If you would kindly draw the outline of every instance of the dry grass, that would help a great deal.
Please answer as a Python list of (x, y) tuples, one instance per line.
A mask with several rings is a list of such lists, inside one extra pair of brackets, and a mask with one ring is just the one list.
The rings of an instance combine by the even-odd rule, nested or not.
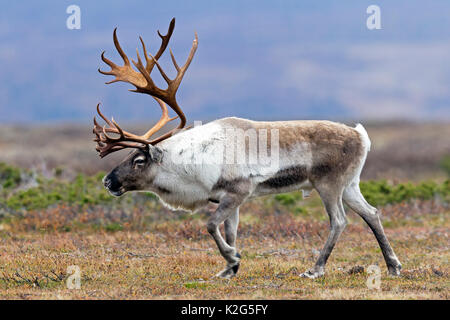
[[(86, 228), (68, 232), (62, 232), (46, 229), (26, 231), (13, 221), (0, 226), (0, 299), (275, 299), (449, 299), (449, 211), (445, 206), (429, 201), (423, 203), (401, 204), (384, 208), (384, 220), (387, 234), (403, 265), (403, 275), (399, 277), (388, 277), (380, 250), (372, 234), (356, 215), (349, 213), (350, 224), (344, 232), (328, 263), (326, 277), (317, 280), (303, 279), (297, 275), (312, 266), (327, 235), (328, 224), (319, 207), (313, 204), (318, 201), (314, 197), (309, 200), (310, 216), (287, 214), (283, 212), (269, 216), (262, 210), (249, 214), (252, 209), (265, 207), (262, 203), (252, 202), (243, 207), (238, 245), (243, 258), (238, 276), (231, 280), (212, 279), (211, 276), (223, 268), (224, 263), (213, 242), (206, 233), (202, 216), (192, 216), (182, 220), (160, 222), (147, 225), (141, 230), (135, 226), (126, 227), (124, 231), (110, 232)], [(381, 290), (367, 289), (365, 268), (372, 264), (379, 265), (382, 271)], [(81, 290), (66, 289), (67, 268), (72, 264), (81, 268)], [(33, 223), (25, 217), (22, 223)], [(53, 222), (62, 219), (56, 215)]]

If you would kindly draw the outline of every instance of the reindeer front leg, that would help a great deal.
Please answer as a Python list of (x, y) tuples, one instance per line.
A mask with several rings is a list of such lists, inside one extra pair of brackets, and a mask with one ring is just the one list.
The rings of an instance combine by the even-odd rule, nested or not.
[[(207, 229), (215, 241), (220, 252), (227, 262), (226, 268), (217, 274), (216, 277), (226, 278), (228, 279), (236, 275), (239, 268), (240, 260), (241, 256), (237, 251), (235, 247), (235, 242), (239, 217), (239, 206), (241, 203), (236, 197), (226, 196), (221, 200), (217, 209), (210, 218), (207, 223)], [(219, 225), (223, 222), (225, 222), (225, 232), (227, 241), (224, 240), (219, 230)]]
[(237, 229), (238, 229), (239, 219), (239, 207), (238, 207), (231, 216), (224, 221), (224, 225), (225, 237), (227, 244), (232, 247), (236, 247)]

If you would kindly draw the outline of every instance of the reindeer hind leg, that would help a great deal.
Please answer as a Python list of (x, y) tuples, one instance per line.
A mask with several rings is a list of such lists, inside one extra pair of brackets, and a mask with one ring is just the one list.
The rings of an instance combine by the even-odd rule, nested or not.
[(393, 275), (400, 275), (401, 264), (394, 252), (386, 236), (382, 225), (380, 219), (378, 210), (367, 203), (367, 202), (361, 193), (359, 187), (359, 181), (354, 181), (344, 190), (343, 197), (346, 204), (361, 217), (368, 225), (374, 234), (378, 242), (381, 249), (390, 274)]

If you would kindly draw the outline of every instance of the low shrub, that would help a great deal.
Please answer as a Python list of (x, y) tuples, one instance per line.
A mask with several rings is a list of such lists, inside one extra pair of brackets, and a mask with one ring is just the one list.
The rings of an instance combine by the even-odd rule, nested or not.
[(87, 176), (83, 174), (79, 174), (72, 180), (66, 180), (59, 178), (59, 174), (52, 178), (46, 178), (42, 176), (37, 176), (35, 186), (30, 187), (22, 186), (22, 177), (25, 171), (12, 166), (0, 163), (0, 182), (4, 186), (0, 193), (0, 205), (16, 211), (26, 211), (44, 209), (60, 204), (64, 204), (77, 206), (108, 205), (113, 206), (137, 203), (141, 204), (150, 201), (154, 202), (156, 198), (154, 195), (143, 193), (130, 194), (120, 198), (112, 197), (104, 188), (101, 181), (105, 174), (102, 172), (92, 176)]
[(441, 184), (438, 184), (433, 181), (425, 181), (418, 184), (407, 183), (391, 184), (384, 180), (379, 181), (366, 181), (360, 183), (360, 189), (366, 200), (373, 206), (382, 206), (388, 204), (400, 203), (414, 199), (427, 200), (431, 199), (434, 197), (440, 197), (447, 202), (450, 194), (450, 179)]
[(21, 182), (21, 173), (20, 169), (16, 168), (17, 167), (10, 166), (4, 163), (0, 163), (0, 184), (3, 188), (8, 189), (14, 188), (14, 187), (18, 186)]
[[(145, 207), (156, 202), (158, 197), (150, 193), (131, 193), (119, 198), (112, 197), (104, 188), (101, 181), (105, 174), (102, 172), (92, 176), (80, 174), (71, 180), (65, 180), (57, 172), (53, 178), (47, 178), (35, 173), (2, 163), (0, 163), (0, 208), (19, 212), (44, 209), (63, 204), (83, 208), (89, 206), (101, 205), (115, 208), (119, 206), (124, 207), (136, 206)], [(450, 189), (450, 179), (441, 184), (431, 181), (425, 181), (418, 184), (406, 183), (392, 184), (383, 179), (378, 181), (365, 181), (360, 184), (361, 191), (368, 202), (375, 206), (381, 206), (408, 201), (412, 199), (428, 200), (434, 197), (441, 197), (445, 201), (449, 201)], [(296, 208), (302, 199), (300, 191), (272, 196), (275, 202), (289, 208)], [(27, 184), (28, 177), (33, 177), (33, 185)], [(297, 210), (299, 214), (304, 213), (301, 208)]]
[[(416, 184), (408, 182), (404, 183), (392, 184), (385, 180), (379, 180), (377, 181), (365, 181), (360, 183), (360, 189), (366, 200), (373, 206), (383, 206), (388, 204), (392, 204), (404, 202), (414, 199), (427, 200), (438, 197), (447, 202), (449, 201), (450, 191), (450, 180), (446, 180), (443, 184), (438, 184), (433, 181), (426, 181)], [(279, 194), (274, 196), (275, 201), (280, 204), (287, 207), (294, 207), (302, 198), (301, 194), (297, 192), (293, 192), (291, 193)]]

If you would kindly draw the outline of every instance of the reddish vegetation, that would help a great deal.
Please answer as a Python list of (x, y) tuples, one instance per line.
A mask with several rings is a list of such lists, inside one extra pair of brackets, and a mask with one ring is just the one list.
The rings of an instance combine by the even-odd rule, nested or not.
[[(403, 274), (400, 278), (387, 276), (382, 256), (374, 237), (360, 219), (349, 213), (350, 221), (330, 259), (326, 276), (316, 280), (299, 278), (299, 273), (312, 266), (327, 234), (328, 224), (313, 212), (307, 217), (297, 216), (283, 212), (268, 217), (261, 212), (243, 214), (239, 236), (238, 247), (243, 257), (242, 265), (238, 276), (229, 282), (210, 278), (223, 267), (221, 258), (205, 230), (204, 221), (197, 216), (188, 217), (184, 220), (164, 221), (138, 224), (133, 221), (144, 221), (145, 214), (136, 211), (130, 217), (122, 217), (119, 212), (78, 211), (74, 208), (62, 207), (27, 214), (23, 219), (1, 224), (0, 234), (0, 298), (43, 299), (135, 299), (177, 299), (181, 298), (220, 299), (260, 299), (264, 298), (291, 299), (449, 299), (448, 239), (449, 229), (448, 209), (438, 203), (428, 202), (389, 206), (383, 209), (387, 233), (403, 265)], [(366, 268), (370, 265), (379, 265), (382, 271), (381, 290), (369, 290), (366, 285), (367, 275)], [(81, 274), (81, 290), (66, 289), (66, 281), (70, 273), (66, 268), (72, 265), (80, 266)], [(106, 218), (110, 221), (121, 221), (123, 232), (94, 227), (96, 222)], [(74, 228), (71, 232), (57, 230), (70, 224)], [(84, 223), (71, 224), (74, 220)], [(430, 209), (427, 213), (420, 211)]]

